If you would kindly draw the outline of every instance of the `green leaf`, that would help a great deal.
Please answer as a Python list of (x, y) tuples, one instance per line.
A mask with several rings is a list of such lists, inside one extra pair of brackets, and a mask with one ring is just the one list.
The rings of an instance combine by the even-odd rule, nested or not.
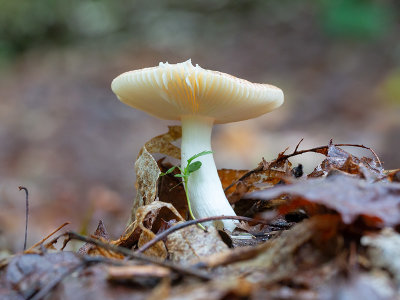
[(179, 177), (181, 178), (186, 177), (182, 174), (175, 174), (174, 177)]
[(164, 176), (173, 172), (176, 167), (177, 166), (174, 166), (172, 167), (165, 172), (165, 174), (163, 171), (160, 175), (160, 176)]
[(201, 156), (208, 155), (206, 154), (211, 154), (214, 152), (212, 151), (203, 151), (199, 153), (194, 155), (187, 160), (187, 163), (189, 166), (191, 162), (195, 159)]
[(196, 161), (192, 163), (187, 166), (187, 170), (189, 174), (198, 170), (202, 165), (203, 164), (199, 161)]

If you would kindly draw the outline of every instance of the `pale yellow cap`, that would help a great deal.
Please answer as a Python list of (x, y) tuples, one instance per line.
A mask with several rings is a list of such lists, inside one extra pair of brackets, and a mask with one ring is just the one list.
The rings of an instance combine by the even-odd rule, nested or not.
[(127, 72), (120, 75), (114, 79), (111, 86), (113, 91), (123, 103), (146, 112), (161, 119), (178, 120), (184, 115), (199, 115), (214, 118), (216, 123), (225, 123), (251, 119), (271, 111), (280, 106), (284, 100), (283, 90), (271, 85), (254, 83), (223, 73), (204, 69), (197, 65), (193, 66), (190, 59), (186, 62), (174, 64), (160, 63), (158, 67), (147, 68)]

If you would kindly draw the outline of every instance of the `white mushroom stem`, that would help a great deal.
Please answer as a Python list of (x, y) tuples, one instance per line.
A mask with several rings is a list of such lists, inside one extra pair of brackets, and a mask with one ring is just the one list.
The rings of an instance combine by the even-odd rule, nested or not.
[[(187, 189), (193, 214), (196, 218), (200, 218), (223, 215), (228, 216), (235, 216), (235, 213), (228, 201), (223, 190), (212, 154), (208, 154), (203, 156), (198, 157), (193, 161), (199, 161), (203, 164), (200, 169), (192, 173), (189, 177)], [(193, 156), (204, 151), (211, 151), (211, 135), (214, 119), (207, 117), (191, 115), (187, 115), (181, 117), (182, 123), (182, 135), (181, 154), (182, 168), (186, 168), (187, 160)], [(213, 223), (217, 227), (221, 227), (222, 223), (225, 229), (232, 231), (235, 227), (235, 223), (231, 220), (224, 220)]]

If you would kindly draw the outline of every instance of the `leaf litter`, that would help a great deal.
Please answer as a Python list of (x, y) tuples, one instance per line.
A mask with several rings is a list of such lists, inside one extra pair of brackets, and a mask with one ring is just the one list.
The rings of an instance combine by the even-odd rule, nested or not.
[[(400, 197), (399, 170), (386, 171), (374, 151), (364, 145), (335, 144), (331, 141), (325, 146), (299, 151), (300, 142), (292, 153), (281, 152), (276, 159), (268, 162), (263, 159), (254, 170), (218, 170), (227, 197), (238, 215), (250, 218), (237, 224), (237, 229), (230, 235), (210, 227), (205, 231), (194, 225), (186, 226), (188, 215), (185, 193), (179, 179), (175, 177), (176, 171), (160, 176), (173, 166), (164, 158), (180, 159), (180, 149), (173, 144), (181, 137), (181, 127), (173, 126), (167, 133), (154, 138), (144, 145), (135, 164), (137, 194), (132, 206), (132, 216), (121, 238), (111, 240), (101, 220), (95, 233), (87, 237), (70, 232), (60, 235), (45, 245), (43, 240), (25, 253), (17, 254), (2, 262), (0, 272), (0, 297), (6, 299), (42, 299), (46, 297), (69, 299), (313, 299), (393, 299), (400, 296), (400, 265), (392, 262), (399, 261)], [(309, 175), (303, 174), (302, 165), (292, 166), (289, 158), (309, 152), (326, 157)], [(357, 157), (344, 150), (344, 146), (365, 148), (371, 151), (372, 157)], [(63, 250), (65, 245), (73, 239), (85, 242), (76, 252)], [(64, 239), (64, 246), (58, 251), (54, 246), (59, 239)], [(153, 240), (157, 241), (141, 253), (139, 249)], [(156, 152), (164, 157), (156, 159)]]

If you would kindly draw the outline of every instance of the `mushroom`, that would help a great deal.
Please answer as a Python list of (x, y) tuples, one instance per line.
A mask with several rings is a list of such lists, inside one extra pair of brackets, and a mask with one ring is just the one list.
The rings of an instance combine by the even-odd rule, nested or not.
[[(123, 103), (146, 112), (158, 118), (172, 120), (181, 120), (182, 129), (181, 152), (181, 166), (183, 170), (186, 166), (187, 160), (194, 155), (204, 151), (211, 151), (211, 135), (213, 124), (234, 122), (254, 118), (271, 111), (283, 104), (284, 98), (282, 90), (274, 86), (266, 84), (257, 84), (223, 73), (204, 69), (197, 65), (193, 66), (190, 59), (185, 62), (174, 64), (160, 63), (158, 67), (145, 68), (124, 73), (115, 78), (111, 85), (112, 90)], [(212, 154), (196, 158), (203, 166), (189, 177), (187, 189), (193, 214), (196, 218), (224, 215), (233, 217), (235, 213), (228, 201), (223, 190)], [(218, 227), (223, 224), (224, 228), (231, 231), (236, 227), (233, 220), (226, 220), (213, 223)]]

